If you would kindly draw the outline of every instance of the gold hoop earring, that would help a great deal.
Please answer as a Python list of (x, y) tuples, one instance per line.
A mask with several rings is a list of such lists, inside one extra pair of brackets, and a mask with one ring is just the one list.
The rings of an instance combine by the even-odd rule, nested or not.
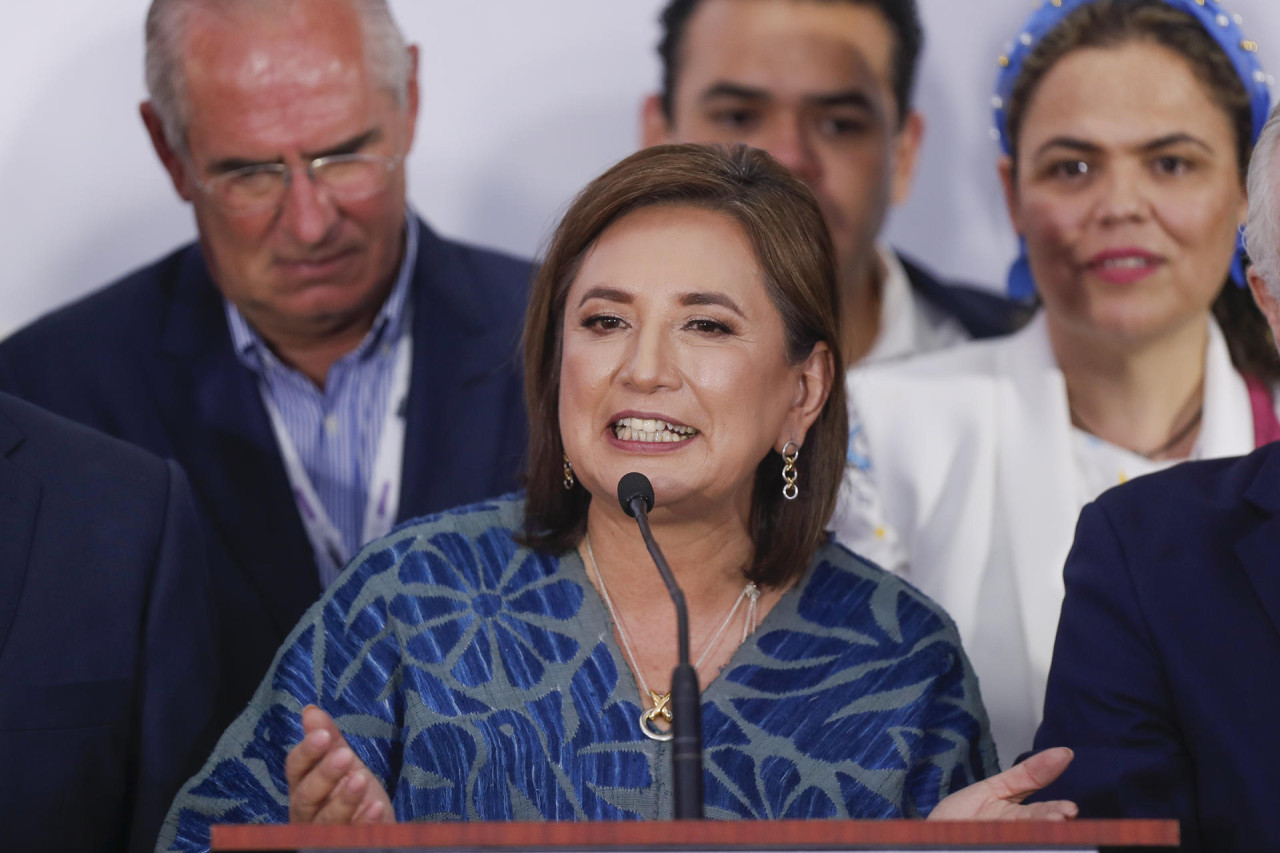
[(566, 454), (564, 454), (563, 461), (563, 486), (566, 491), (572, 490), (576, 484), (576, 480), (572, 466)]
[(798, 496), (796, 463), (798, 459), (800, 447), (795, 441), (788, 441), (784, 447), (782, 453), (784, 464), (782, 471), (782, 477), (784, 481), (782, 493), (786, 500), (795, 500)]

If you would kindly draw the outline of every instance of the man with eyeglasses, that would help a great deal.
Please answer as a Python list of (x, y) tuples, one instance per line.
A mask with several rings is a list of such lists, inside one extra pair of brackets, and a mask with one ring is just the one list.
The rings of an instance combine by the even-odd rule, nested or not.
[(18, 333), (0, 346), (0, 388), (182, 463), (192, 482), (215, 550), (216, 590), (224, 670), (223, 719), (243, 705), (296, 620), (362, 545), (399, 521), (515, 489), (527, 434), (516, 353), (530, 268), (527, 263), (443, 240), (406, 209), (405, 157), (413, 141), (418, 102), (416, 48), (406, 46), (383, 0), (154, 0), (147, 19), (147, 101), (140, 110), (152, 142), (178, 193), (195, 211), (198, 241)]

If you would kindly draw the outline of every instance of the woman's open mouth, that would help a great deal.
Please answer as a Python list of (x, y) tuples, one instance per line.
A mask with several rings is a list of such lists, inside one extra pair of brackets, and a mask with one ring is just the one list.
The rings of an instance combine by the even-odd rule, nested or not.
[(697, 430), (691, 427), (670, 423), (664, 420), (627, 417), (618, 420), (612, 426), (615, 436), (622, 441), (633, 441), (659, 443), (671, 443), (685, 441), (698, 434)]

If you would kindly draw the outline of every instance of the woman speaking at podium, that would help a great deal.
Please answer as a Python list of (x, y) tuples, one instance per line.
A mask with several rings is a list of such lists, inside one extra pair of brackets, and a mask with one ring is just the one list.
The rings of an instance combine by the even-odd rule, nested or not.
[[(621, 820), (671, 817), (668, 685), (678, 652), (674, 608), (636, 528), (615, 497), (620, 477), (635, 470), (649, 476), (656, 494), (650, 524), (687, 596), (692, 654), (702, 692), (705, 810), (713, 818), (882, 818), (928, 815), (945, 796), (997, 770), (978, 687), (950, 620), (918, 591), (831, 542), (823, 531), (841, 479), (847, 432), (831, 249), (820, 213), (808, 190), (761, 151), (668, 145), (634, 154), (589, 185), (563, 217), (533, 288), (524, 341), (531, 438), (527, 492), (407, 524), (366, 548), (293, 631), (253, 700), (173, 804), (160, 847), (203, 850), (211, 823), (422, 820)], [(1070, 816), (1070, 804), (1015, 805), (1037, 779), (1055, 775), (1070, 754), (1063, 749), (952, 798), (943, 814)]]

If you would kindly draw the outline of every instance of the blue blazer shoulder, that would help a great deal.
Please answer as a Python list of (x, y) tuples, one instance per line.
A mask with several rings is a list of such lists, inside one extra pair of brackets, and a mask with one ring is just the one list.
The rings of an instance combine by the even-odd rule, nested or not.
[(1063, 777), (1040, 796), (1075, 798), (1084, 817), (1177, 817), (1184, 822), (1184, 849), (1241, 850), (1280, 849), (1280, 777), (1273, 764), (1280, 751), (1276, 709), (1280, 707), (1280, 658), (1280, 444), (1270, 444), (1243, 458), (1186, 463), (1107, 492), (1083, 511), (1065, 571), (1066, 593), (1036, 748), (1064, 745), (1076, 750), (1076, 759)]
[(994, 291), (955, 282), (943, 282), (917, 263), (899, 253), (899, 257), (913, 290), (942, 313), (953, 318), (976, 340), (1007, 335), (1022, 327), (1034, 311), (1034, 306), (1013, 301)]
[(0, 750), (5, 770), (0, 776), (0, 818), (6, 850), (151, 850), (170, 799), (212, 745), (209, 728), (217, 679), (207, 566), (186, 478), (175, 465), (0, 393)]

